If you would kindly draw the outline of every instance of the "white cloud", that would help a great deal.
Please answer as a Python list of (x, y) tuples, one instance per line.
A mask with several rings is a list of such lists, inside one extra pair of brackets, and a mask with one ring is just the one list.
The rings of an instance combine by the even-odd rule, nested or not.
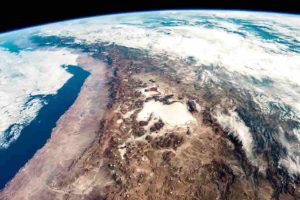
[(228, 133), (233, 135), (236, 137), (242, 142), (243, 148), (245, 150), (246, 154), (250, 160), (250, 161), (254, 161), (253, 152), (252, 153), (253, 147), (253, 139), (249, 129), (239, 117), (237, 113), (235, 111), (231, 110), (228, 111), (228, 115), (223, 113), (218, 110), (214, 115), (218, 122), (222, 127), (224, 129), (228, 131)]
[[(24, 51), (19, 54), (12, 53), (6, 50), (0, 49), (0, 113), (1, 117), (0, 122), (0, 148), (6, 147), (9, 145), (4, 139), (4, 133), (12, 124), (19, 124), (19, 127), (15, 127), (11, 132), (11, 137), (16, 140), (23, 126), (27, 124), (34, 119), (42, 104), (42, 100), (34, 99), (28, 102), (31, 95), (43, 95), (56, 94), (57, 90), (61, 88), (64, 84), (72, 75), (60, 66), (66, 64), (70, 64), (75, 65), (76, 63), (77, 55), (73, 54), (66, 50), (53, 51), (49, 50)], [(24, 104), (28, 101), (27, 105)]]
[(282, 130), (280, 130), (279, 138), (278, 139), (281, 144), (286, 148), (287, 152), (287, 156), (285, 157), (281, 157), (279, 161), (279, 166), (284, 167), (292, 174), (300, 175), (300, 151), (299, 134), (299, 130), (295, 129), (294, 132), (294, 133), (297, 138), (297, 140), (295, 141), (287, 141)]
[[(91, 18), (57, 24), (40, 28), (43, 35), (73, 36), (77, 41), (87, 43), (104, 42), (113, 43), (129, 47), (143, 49), (153, 55), (165, 54), (171, 59), (179, 59), (193, 56), (199, 65), (216, 65), (221, 67), (231, 75), (239, 75), (241, 79), (234, 80), (238, 86), (248, 91), (252, 94), (260, 94), (253, 99), (266, 110), (270, 101), (291, 106), (296, 114), (295, 120), (300, 117), (300, 54), (296, 51), (291, 51), (290, 43), (297, 45), (300, 37), (300, 20), (299, 16), (274, 13), (244, 12), (238, 11), (233, 12), (215, 11), (168, 11), (170, 12), (139, 13)], [(217, 117), (222, 125), (232, 130), (234, 134), (240, 138), (248, 156), (252, 151), (252, 138), (249, 130), (235, 112), (230, 111), (228, 116), (218, 112)], [(233, 18), (245, 20), (250, 24), (262, 26), (273, 36), (280, 37), (286, 43), (257, 36), (259, 31), (242, 29), (242, 25), (229, 20)], [(153, 16), (158, 17), (186, 20), (188, 24), (181, 26), (165, 26), (157, 24), (153, 26), (145, 25), (145, 21)], [(246, 84), (241, 81), (242, 75), (262, 80), (266, 78), (273, 82), (269, 87)], [(194, 25), (201, 18), (212, 22), (218, 26), (208, 28), (203, 25)], [(230, 32), (235, 31), (245, 34), (245, 36)]]
[[(300, 54), (295, 52), (291, 52), (288, 45), (271, 40), (264, 40), (251, 32), (239, 29), (241, 25), (230, 22), (226, 19), (232, 18), (248, 20), (255, 25), (263, 25), (270, 28), (274, 35), (281, 36), (287, 40), (295, 39), (300, 36), (300, 21), (298, 16), (290, 15), (250, 12), (243, 12), (237, 11), (233, 12), (215, 11), (192, 11), (186, 12), (171, 11), (166, 12), (131, 14), (91, 18), (57, 24), (50, 26), (42, 27), (41, 34), (67, 36), (73, 36), (79, 41), (88, 43), (92, 43), (100, 41), (119, 44), (124, 46), (142, 49), (149, 50), (150, 54), (157, 55), (164, 54), (168, 55), (170, 59), (175, 58), (184, 58), (192, 56), (195, 58), (199, 65), (217, 65), (232, 73), (237, 73), (248, 76), (252, 76), (258, 79), (270, 78), (275, 84), (275, 88), (279, 90), (276, 96), (292, 106), (300, 113), (299, 93), (289, 89), (293, 85), (300, 86)], [(160, 25), (151, 29), (143, 26), (143, 22), (149, 17), (153, 17), (153, 13), (157, 17), (161, 16), (167, 18), (184, 19), (191, 24), (181, 26), (167, 27)], [(195, 26), (193, 21), (209, 16), (213, 22), (218, 22), (217, 28), (207, 28), (201, 25)], [(222, 26), (226, 29), (247, 33), (246, 37), (220, 29), (218, 26)], [(122, 22), (133, 22), (137, 23), (134, 25), (126, 25)], [(213, 17), (221, 17), (223, 20), (218, 19)]]

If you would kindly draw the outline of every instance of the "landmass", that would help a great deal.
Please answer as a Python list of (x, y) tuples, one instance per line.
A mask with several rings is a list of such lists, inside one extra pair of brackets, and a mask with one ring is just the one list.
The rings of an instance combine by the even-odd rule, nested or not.
[[(211, 111), (212, 107), (219, 99), (206, 93), (196, 84), (191, 84), (190, 73), (184, 73), (183, 63), (179, 61), (173, 63), (162, 57), (149, 57), (146, 53), (135, 50), (114, 45), (108, 46), (102, 48), (101, 59), (90, 57), (86, 55), (81, 57), (78, 62), (91, 73), (74, 104), (59, 120), (48, 143), (27, 163), (1, 193), (0, 199), (34, 199), (45, 200), (49, 199), (96, 200), (128, 199), (133, 200), (147, 199), (151, 200), (160, 199), (270, 199), (300, 199), (300, 183), (273, 167), (270, 154), (266, 154), (262, 165), (268, 170), (262, 171), (248, 159), (242, 144), (234, 135), (230, 135), (216, 120)], [(174, 71), (169, 65), (176, 65), (178, 71)]]
[(65, 173), (76, 164), (77, 160), (92, 144), (97, 136), (100, 125), (100, 122), (105, 110), (107, 102), (107, 90), (105, 82), (108, 72), (104, 63), (98, 60), (93, 59), (86, 54), (82, 54), (78, 59), (78, 64), (84, 69), (88, 71), (90, 75), (86, 80), (83, 85), (77, 99), (67, 112), (58, 120), (57, 125), (53, 130), (50, 138), (45, 146), (39, 150), (31, 160), (23, 167), (0, 195), (0, 199), (53, 199), (56, 195), (56, 193), (60, 194), (64, 192), (51, 186), (57, 181), (62, 178)]

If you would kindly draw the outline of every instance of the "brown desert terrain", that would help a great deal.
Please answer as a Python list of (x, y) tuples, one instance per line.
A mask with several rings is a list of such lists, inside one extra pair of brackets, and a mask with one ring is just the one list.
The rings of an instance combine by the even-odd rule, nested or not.
[(245, 153), (240, 143), (233, 137), (226, 133), (211, 115), (210, 108), (215, 99), (209, 101), (197, 90), (166, 67), (156, 67), (159, 62), (154, 59), (139, 55), (138, 52), (131, 53), (129, 49), (107, 48), (103, 56), (110, 56), (112, 64), (108, 67), (100, 61), (85, 55), (78, 60), (80, 64), (91, 73), (84, 85), (75, 103), (59, 120), (50, 140), (42, 149), (37, 152), (33, 159), (24, 166), (17, 175), (1, 193), (0, 199), (28, 199), (46, 200), (51, 199), (76, 200), (115, 200), (119, 199), (136, 200), (175, 200), (218, 199), (222, 200), (231, 199), (241, 200), (252, 199), (300, 199), (300, 191), (298, 186), (289, 183), (283, 185), (276, 171), (269, 171), (267, 175), (261, 172), (247, 160)]

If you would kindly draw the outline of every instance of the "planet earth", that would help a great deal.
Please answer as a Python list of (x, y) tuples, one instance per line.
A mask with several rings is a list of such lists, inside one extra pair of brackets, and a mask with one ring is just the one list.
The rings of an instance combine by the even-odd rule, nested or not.
[(224, 10), (168, 10), (160, 11), (115, 14), (65, 21), (28, 28), (0, 34), (0, 200), (46, 200), (50, 199), (79, 200), (97, 200), (128, 199), (132, 200), (219, 199), (300, 199), (300, 16), (291, 14)]

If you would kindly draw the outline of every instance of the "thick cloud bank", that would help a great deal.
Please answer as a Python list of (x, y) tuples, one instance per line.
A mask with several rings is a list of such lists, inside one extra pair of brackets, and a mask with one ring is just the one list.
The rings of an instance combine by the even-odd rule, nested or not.
[[(19, 136), (21, 129), (33, 120), (44, 103), (43, 96), (56, 94), (57, 90), (61, 88), (64, 84), (71, 76), (64, 68), (60, 67), (65, 64), (76, 65), (77, 55), (71, 53), (65, 50), (58, 50), (54, 51), (50, 50), (23, 51), (18, 54), (12, 53), (6, 50), (0, 49), (0, 114), (1, 118), (0, 123), (0, 148), (5, 148), (9, 146), (10, 142), (14, 141)], [(39, 96), (39, 98), (34, 98), (34, 96)]]
[[(253, 157), (252, 148), (253, 146), (268, 150), (268, 141), (277, 141), (284, 148), (279, 164), (289, 169), (291, 173), (300, 174), (300, 150), (299, 146), (300, 100), (300, 16), (290, 15), (249, 12), (196, 11), (170, 11), (163, 12), (139, 13), (92, 18), (73, 21), (41, 27), (40, 34), (45, 36), (54, 35), (64, 37), (73, 37), (77, 43), (113, 43), (124, 46), (146, 50), (149, 54), (157, 56), (166, 55), (171, 59), (180, 59), (193, 58), (196, 63), (197, 69), (191, 67), (190, 71), (197, 70), (204, 66), (216, 66), (226, 74), (227, 80), (222, 79), (224, 87), (233, 87), (247, 94), (251, 94), (251, 99), (262, 112), (261, 116), (276, 122), (267, 130), (268, 121), (256, 121), (257, 116), (249, 110), (240, 111), (240, 113), (230, 112), (230, 116), (219, 113), (216, 117), (223, 127), (230, 129), (232, 133), (240, 138), (249, 157)], [(295, 140), (287, 140), (284, 135), (295, 135)], [(215, 80), (224, 78), (222, 76), (214, 76)], [(247, 124), (244, 119), (251, 114), (252, 118), (247, 119)], [(259, 139), (267, 141), (265, 142), (255, 141)], [(221, 73), (210, 71), (209, 74)], [(244, 114), (243, 119), (238, 116)]]

